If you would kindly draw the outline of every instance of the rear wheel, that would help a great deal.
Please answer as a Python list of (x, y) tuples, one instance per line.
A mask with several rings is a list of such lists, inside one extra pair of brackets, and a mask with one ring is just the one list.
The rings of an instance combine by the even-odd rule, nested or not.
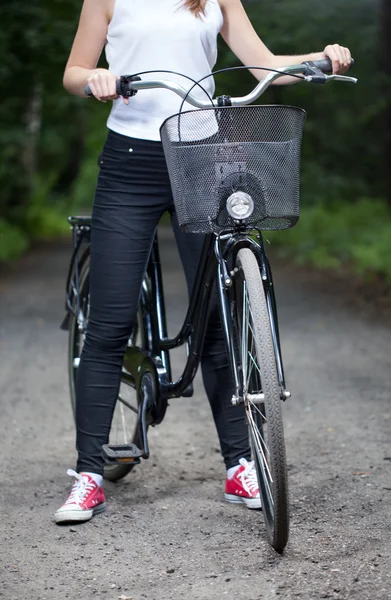
[(249, 430), (249, 437), (257, 474), (264, 517), (269, 541), (276, 550), (282, 551), (288, 540), (289, 526), (287, 474), (281, 403), (281, 389), (278, 379), (275, 354), (264, 288), (257, 259), (250, 249), (241, 249), (237, 254), (233, 313), (237, 335), (238, 362), (241, 366), (242, 378), (242, 393)]
[[(79, 315), (71, 315), (69, 326), (68, 365), (70, 391), (71, 405), (75, 417), (76, 397), (75, 385), (77, 371), (84, 342), (89, 313), (89, 257), (81, 269), (79, 284)], [(119, 393), (114, 413), (110, 434), (109, 443), (115, 445), (120, 445), (133, 443), (140, 447), (141, 443), (137, 417), (138, 411), (137, 392), (122, 375)], [(129, 344), (145, 348), (146, 338), (141, 311), (139, 310), (134, 328), (129, 340)], [(135, 465), (129, 464), (124, 465), (104, 465), (104, 478), (114, 481), (119, 480), (129, 473)]]

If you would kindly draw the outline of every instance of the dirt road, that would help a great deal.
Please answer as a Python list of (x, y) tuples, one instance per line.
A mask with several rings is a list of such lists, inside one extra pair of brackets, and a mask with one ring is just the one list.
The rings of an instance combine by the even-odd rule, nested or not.
[[(66, 496), (70, 482), (65, 469), (75, 466), (74, 431), (69, 403), (65, 363), (66, 334), (58, 329), (63, 315), (63, 284), (69, 252), (67, 244), (35, 250), (18, 265), (0, 274), (0, 451), (1, 455), (0, 524), (0, 596), (8, 600), (116, 599), (151, 600), (264, 600), (279, 596), (288, 599), (391, 600), (391, 399), (391, 330), (378, 319), (359, 312), (337, 299), (331, 290), (279, 266), (275, 272), (287, 381), (293, 395), (284, 412), (289, 469), (292, 519), (290, 543), (282, 557), (267, 545), (261, 514), (223, 502), (224, 471), (209, 407), (198, 379), (195, 398), (172, 401), (166, 421), (151, 435), (152, 457), (119, 484), (106, 483), (109, 511), (85, 525), (61, 528), (54, 524), (51, 516)], [(164, 256), (166, 271), (165, 283), (171, 334), (177, 328), (185, 309), (184, 287), (173, 246), (165, 233)], [(180, 367), (181, 354), (174, 365)]]

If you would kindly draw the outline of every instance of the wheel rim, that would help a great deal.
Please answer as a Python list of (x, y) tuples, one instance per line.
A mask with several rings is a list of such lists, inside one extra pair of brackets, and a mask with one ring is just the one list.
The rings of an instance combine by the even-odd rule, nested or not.
[(252, 312), (245, 279), (242, 276), (238, 301), (241, 305), (241, 310), (242, 320), (239, 324), (239, 347), (242, 371), (242, 389), (245, 411), (249, 428), (252, 457), (256, 469), (263, 511), (266, 525), (268, 529), (273, 525), (274, 519), (273, 479), (270, 458), (267, 417), (264, 404), (262, 400), (263, 394), (261, 376), (261, 370), (257, 356)]

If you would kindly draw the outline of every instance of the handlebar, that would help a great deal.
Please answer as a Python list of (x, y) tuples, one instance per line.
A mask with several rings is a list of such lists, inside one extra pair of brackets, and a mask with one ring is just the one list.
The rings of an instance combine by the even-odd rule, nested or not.
[[(232, 106), (243, 106), (251, 104), (258, 99), (275, 80), (285, 75), (292, 75), (300, 77), (303, 81), (315, 83), (325, 83), (330, 80), (343, 81), (353, 83), (357, 83), (357, 79), (343, 75), (327, 75), (327, 73), (332, 73), (332, 64), (330, 59), (321, 59), (323, 60), (305, 62), (299, 65), (290, 65), (269, 73), (248, 95), (242, 97), (230, 98), (230, 102)], [(128, 97), (132, 97), (140, 90), (161, 88), (171, 90), (187, 102), (197, 108), (210, 108), (211, 104), (210, 100), (202, 100), (196, 97), (181, 85), (175, 82), (166, 80), (142, 80), (138, 75), (126, 75), (117, 80), (116, 91), (119, 96)], [(86, 96), (92, 97), (91, 91), (87, 84), (85, 88)], [(213, 104), (218, 106), (218, 99), (214, 99)], [(246, 67), (252, 69), (259, 67)], [(352, 60), (352, 67), (354, 64), (354, 60)]]

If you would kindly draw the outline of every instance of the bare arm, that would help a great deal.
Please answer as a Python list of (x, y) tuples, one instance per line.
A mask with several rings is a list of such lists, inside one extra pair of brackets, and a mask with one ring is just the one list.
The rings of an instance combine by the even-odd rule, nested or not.
[[(259, 37), (251, 23), (240, 0), (219, 0), (224, 18), (224, 23), (221, 34), (227, 44), (244, 65), (259, 66), (277, 69), (280, 67), (295, 64), (310, 60), (317, 60), (328, 57), (332, 60), (334, 73), (344, 73), (349, 68), (351, 57), (349, 50), (338, 45), (327, 46), (323, 52), (319, 52), (294, 56), (286, 56), (274, 55), (266, 46)], [(283, 77), (276, 81), (283, 84), (298, 81), (291, 77)], [(261, 79), (267, 75), (267, 71), (251, 71), (257, 79)]]
[(116, 76), (105, 69), (97, 69), (96, 66), (105, 44), (108, 27), (112, 15), (114, 0), (84, 0), (78, 28), (64, 74), (63, 83), (65, 88), (72, 94), (85, 97), (84, 87), (88, 84), (95, 96), (102, 101), (116, 97), (115, 88)]

